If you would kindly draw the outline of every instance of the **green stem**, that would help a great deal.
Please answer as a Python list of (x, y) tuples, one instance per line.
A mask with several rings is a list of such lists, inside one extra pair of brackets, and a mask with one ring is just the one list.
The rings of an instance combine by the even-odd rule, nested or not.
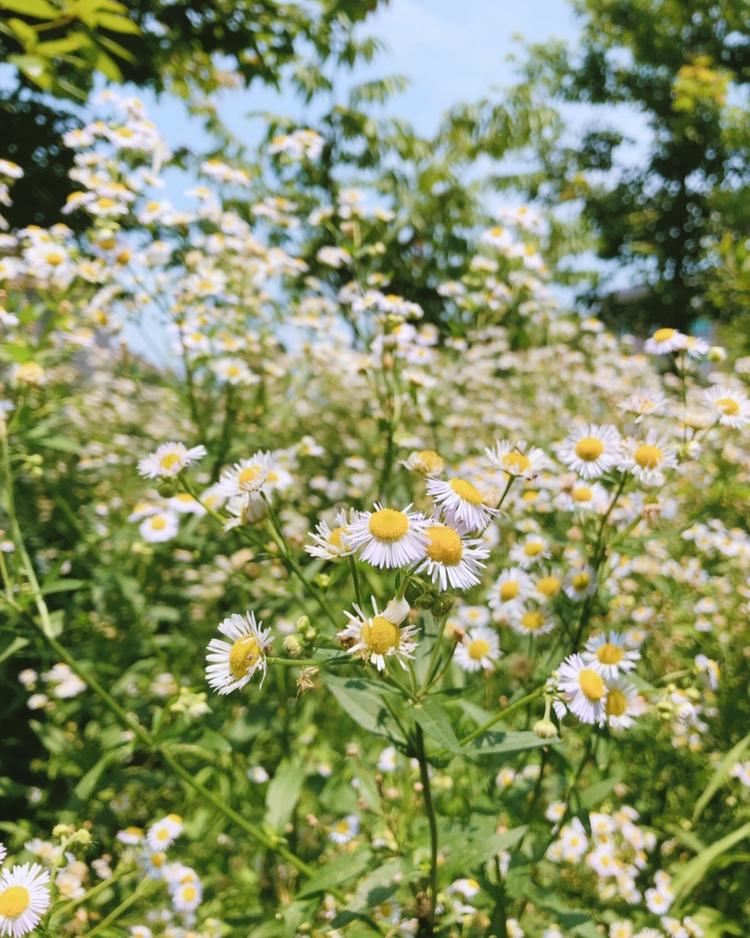
[(119, 919), (127, 910), (138, 902), (143, 897), (150, 887), (158, 885), (158, 881), (146, 879), (142, 881), (132, 894), (125, 899), (92, 929), (86, 933), (85, 938), (91, 938), (102, 933), (107, 927)]
[(364, 608), (359, 579), (356, 561), (353, 555), (349, 553), (348, 560), (354, 587), (356, 600), (357, 604), (362, 611), (365, 612)]
[(420, 778), (423, 790), (424, 807), (427, 815), (430, 833), (430, 899), (428, 925), (432, 926), (434, 922), (438, 888), (438, 870), (437, 866), (438, 852), (438, 838), (437, 823), (430, 785), (429, 772), (424, 743), (424, 736), (421, 726), (416, 725), (416, 756), (419, 764)]

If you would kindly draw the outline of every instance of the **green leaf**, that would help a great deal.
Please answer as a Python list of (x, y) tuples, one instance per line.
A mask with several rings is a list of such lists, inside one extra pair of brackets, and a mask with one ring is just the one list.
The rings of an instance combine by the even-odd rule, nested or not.
[(38, 44), (38, 34), (28, 23), (14, 17), (8, 19), (7, 23), (13, 33), (24, 47), (26, 51), (40, 55), (46, 54), (37, 48)]
[(724, 853), (728, 851), (736, 844), (750, 836), (750, 821), (740, 827), (709, 846), (701, 853), (680, 867), (672, 882), (672, 888), (676, 898), (682, 898), (694, 889), (708, 873), (712, 864)]
[(303, 769), (299, 763), (284, 759), (279, 765), (275, 774), (269, 784), (266, 797), (266, 821), (270, 827), (277, 831), (282, 831), (291, 817), (302, 789), (305, 777)]
[(118, 83), (122, 81), (122, 74), (119, 67), (111, 57), (101, 49), (98, 49), (95, 56), (94, 63), (95, 68), (112, 81)]
[(728, 777), (734, 764), (740, 760), (750, 744), (750, 733), (733, 747), (730, 751), (725, 754), (718, 764), (707, 786), (696, 803), (692, 817), (693, 822), (697, 821), (705, 808)]
[(43, 595), (47, 595), (57, 593), (69, 591), (76, 591), (87, 585), (88, 581), (75, 579), (65, 579), (61, 580), (56, 580), (42, 586), (41, 591)]
[(140, 34), (140, 28), (136, 23), (124, 16), (108, 13), (104, 13), (99, 15), (97, 22), (99, 26), (114, 32), (133, 34)]
[(525, 732), (490, 733), (486, 734), (477, 741), (463, 747), (463, 751), (470, 757), (477, 757), (502, 754), (508, 755), (530, 749), (554, 745), (560, 740), (542, 740), (533, 733), (524, 731)]
[(587, 810), (591, 810), (601, 803), (614, 789), (621, 780), (619, 777), (610, 777), (587, 787), (582, 793), (580, 799), (580, 803), (581, 807)]
[(11, 639), (8, 643), (0, 652), (0, 663), (13, 656), (17, 652), (29, 644), (29, 639), (18, 636)]
[(102, 775), (107, 768), (118, 759), (118, 754), (114, 752), (110, 752), (101, 757), (98, 761), (80, 780), (74, 788), (74, 795), (80, 800), (84, 802), (89, 801), (95, 790)]
[(373, 854), (369, 850), (365, 849), (353, 855), (344, 855), (326, 863), (319, 872), (309, 879), (297, 893), (297, 898), (302, 898), (328, 889), (332, 886), (337, 886), (361, 874), (369, 865)]
[(0, 0), (0, 10), (7, 10), (36, 18), (53, 20), (58, 18), (61, 11), (45, 0)]
[(421, 704), (415, 704), (410, 712), (416, 721), (429, 736), (443, 748), (455, 753), (461, 752), (461, 747), (452, 727), (450, 718), (444, 708), (433, 698), (429, 698)]
[(521, 826), (500, 833), (461, 826), (462, 827), (446, 839), (446, 847), (453, 840), (454, 848), (449, 850), (448, 857), (446, 864), (450, 869), (458, 871), (463, 870), (468, 871), (479, 867), (502, 851), (509, 849), (519, 842), (527, 830), (527, 826)]
[[(349, 677), (345, 678), (329, 675), (326, 678), (326, 684), (348, 716), (365, 729), (369, 731), (393, 740), (402, 741), (402, 737), (395, 723), (388, 713), (383, 699), (384, 693), (391, 693), (389, 689), (365, 678)], [(398, 697), (393, 698), (398, 704)]]

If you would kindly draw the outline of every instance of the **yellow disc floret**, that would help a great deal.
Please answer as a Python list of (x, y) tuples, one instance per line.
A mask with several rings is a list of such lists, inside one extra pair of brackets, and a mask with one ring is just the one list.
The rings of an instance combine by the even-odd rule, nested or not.
[(655, 469), (661, 464), (663, 457), (662, 451), (656, 446), (652, 444), (640, 444), (634, 451), (633, 458), (637, 465), (644, 469)]
[(657, 342), (667, 342), (675, 336), (676, 332), (675, 328), (662, 328), (655, 331), (652, 338)]
[(427, 553), (431, 560), (447, 565), (456, 565), (462, 560), (463, 548), (461, 539), (456, 531), (445, 525), (428, 526), (426, 533), (429, 540), (427, 548)]
[(611, 688), (608, 693), (606, 705), (606, 712), (608, 716), (620, 716), (624, 714), (627, 708), (627, 698), (623, 692), (616, 688)]
[(580, 688), (584, 695), (591, 701), (595, 702), (600, 700), (606, 692), (606, 688), (603, 679), (595, 670), (585, 668), (581, 670), (578, 676), (578, 680)]
[(600, 646), (596, 651), (597, 658), (601, 664), (608, 665), (614, 665), (619, 663), (624, 657), (624, 651), (622, 647), (612, 643), (606, 642)]
[(576, 456), (584, 461), (591, 462), (595, 461), (601, 456), (604, 451), (604, 443), (599, 439), (595, 437), (583, 437), (576, 443), (575, 452)]
[(520, 584), (514, 580), (507, 580), (501, 584), (499, 592), (501, 601), (508, 602), (518, 597), (520, 590)]
[(30, 893), (24, 886), (14, 885), (0, 892), (0, 915), (5, 918), (14, 919), (18, 917), (27, 910), (30, 904)]
[(471, 641), (468, 646), (468, 653), (470, 658), (476, 661), (480, 661), (484, 657), (490, 652), (490, 644), (484, 639), (478, 638)]
[(404, 512), (387, 508), (375, 511), (370, 517), (368, 525), (370, 533), (377, 539), (381, 541), (391, 542), (396, 541), (404, 537), (409, 529), (409, 520)]
[(250, 634), (236, 640), (231, 647), (229, 654), (229, 669), (233, 677), (238, 680), (246, 676), (250, 670), (258, 661), (262, 653), (260, 646), (256, 638)]
[(527, 611), (521, 618), (521, 626), (528, 631), (538, 631), (544, 624), (544, 617), (542, 613), (533, 610), (531, 611)]
[(370, 620), (364, 623), (362, 630), (362, 640), (370, 651), (382, 656), (392, 649), (398, 648), (400, 643), (400, 628), (383, 616), (376, 616)]
[(505, 471), (512, 475), (520, 475), (529, 471), (531, 467), (531, 463), (528, 457), (520, 451), (514, 450), (504, 455), (502, 459), (503, 467)]
[(739, 403), (734, 399), (726, 397), (724, 398), (720, 398), (715, 401), (716, 406), (722, 411), (725, 416), (733, 416), (737, 415), (740, 409)]
[(454, 493), (464, 500), (472, 505), (478, 505), (482, 504), (483, 500), (482, 496), (478, 489), (470, 482), (466, 480), (458, 478), (450, 479), (450, 486)]
[(536, 590), (549, 599), (554, 598), (559, 592), (561, 585), (559, 578), (552, 575), (540, 578), (536, 584)]

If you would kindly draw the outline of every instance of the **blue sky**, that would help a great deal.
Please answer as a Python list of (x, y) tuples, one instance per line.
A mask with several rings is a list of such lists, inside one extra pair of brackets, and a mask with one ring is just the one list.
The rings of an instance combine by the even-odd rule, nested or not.
[[(514, 67), (508, 57), (521, 51), (520, 37), (529, 42), (542, 42), (554, 37), (574, 41), (579, 31), (569, 0), (533, 0), (525, 4), (512, 3), (508, 0), (467, 0), (459, 4), (452, 0), (391, 0), (365, 22), (364, 31), (381, 39), (387, 47), (371, 65), (359, 67), (354, 77), (358, 80), (399, 73), (409, 79), (409, 88), (386, 105), (390, 114), (408, 119), (420, 133), (428, 133), (435, 128), (443, 111), (458, 101), (475, 99), (487, 94), (492, 87), (506, 85), (514, 82)], [(226, 92), (219, 97), (221, 116), (239, 138), (250, 141), (254, 138), (253, 123), (246, 115), (253, 110), (273, 110), (304, 121), (305, 107), (290, 94), (277, 94), (258, 85), (248, 90)], [(196, 143), (195, 130), (180, 104), (166, 98), (158, 102), (146, 95), (149, 107), (170, 144)]]

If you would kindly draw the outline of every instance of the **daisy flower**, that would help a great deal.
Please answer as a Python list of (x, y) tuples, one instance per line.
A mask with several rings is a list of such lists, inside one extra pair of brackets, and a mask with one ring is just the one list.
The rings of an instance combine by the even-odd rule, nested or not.
[(586, 484), (581, 481), (567, 489), (562, 490), (555, 499), (555, 508), (566, 511), (595, 511), (603, 514), (609, 503), (609, 496), (605, 488), (599, 483)]
[(168, 849), (181, 833), (183, 829), (183, 824), (182, 819), (179, 815), (171, 814), (154, 823), (148, 830), (147, 835), (147, 841), (150, 848), (155, 851)]
[(644, 343), (644, 349), (647, 353), (654, 354), (665, 354), (682, 349), (686, 344), (686, 336), (674, 328), (660, 328), (654, 332), (650, 338)]
[(522, 609), (523, 600), (531, 593), (531, 579), (522, 569), (505, 569), (501, 573), (489, 591), (488, 604), (495, 614), (500, 614), (509, 616)]
[(631, 646), (627, 641), (626, 637), (619, 633), (611, 631), (607, 633), (601, 633), (590, 638), (587, 642), (582, 653), (584, 661), (591, 664), (608, 680), (615, 680), (619, 675), (633, 670), (641, 656), (639, 651)]
[(0, 842), (0, 863), (2, 863), (5, 859), (7, 855), (7, 849), (4, 844)]
[(558, 688), (563, 695), (566, 705), (582, 722), (592, 724), (603, 724), (606, 720), (606, 704), (607, 688), (599, 665), (593, 661), (586, 662), (580, 654), (572, 654), (563, 660), (558, 670)]
[(480, 582), (484, 559), (489, 555), (489, 551), (479, 540), (463, 538), (459, 532), (445, 524), (433, 523), (424, 530), (428, 540), (425, 559), (416, 572), (425, 571), (440, 590), (453, 589), (468, 589)]
[(270, 645), (270, 629), (261, 629), (262, 622), (256, 623), (254, 612), (248, 612), (244, 615), (237, 613), (231, 615), (219, 624), (219, 631), (231, 641), (213, 639), (208, 643), (206, 674), (209, 685), (220, 694), (224, 695), (244, 687), (257, 672), (261, 672), (261, 686), (267, 670), (266, 653)]
[(549, 461), (545, 453), (537, 447), (529, 447), (525, 441), (520, 441), (513, 443), (507, 440), (503, 440), (495, 443), (494, 447), (485, 450), (489, 462), (493, 467), (502, 471), (510, 478), (516, 478), (531, 479), (549, 466)]
[(651, 392), (647, 392), (637, 391), (630, 395), (627, 399), (620, 403), (620, 409), (627, 413), (634, 415), (637, 424), (645, 417), (651, 415), (660, 415), (666, 411), (668, 402), (666, 396), (660, 391), (656, 390)]
[(484, 530), (497, 512), (486, 504), (484, 497), (471, 481), (457, 477), (446, 481), (435, 478), (428, 478), (426, 486), (427, 494), (431, 496), (436, 504), (444, 513), (447, 523), (465, 532)]
[(720, 424), (737, 429), (750, 422), (750, 402), (744, 393), (723, 385), (717, 385), (707, 390), (704, 395), (707, 404)]
[(514, 631), (519, 634), (536, 636), (540, 636), (549, 633), (554, 627), (554, 621), (548, 617), (541, 609), (535, 608), (530, 609), (521, 609), (511, 617), (511, 625)]
[(168, 511), (162, 511), (149, 516), (142, 521), (139, 527), (140, 533), (144, 540), (151, 543), (165, 542), (175, 537), (179, 529), (179, 524), (178, 517), (174, 512)]
[(146, 851), (140, 856), (140, 861), (147, 877), (151, 879), (162, 879), (167, 862), (167, 854), (163, 851)]
[(528, 568), (541, 561), (550, 557), (550, 548), (546, 539), (539, 535), (531, 534), (525, 538), (522, 542), (515, 544), (510, 553), (510, 559), (516, 563), (524, 569)]
[(0, 875), (0, 935), (15, 938), (28, 934), (35, 929), (50, 904), (49, 883), (49, 873), (37, 864), (22, 864), (3, 871)]
[(553, 574), (546, 574), (535, 581), (533, 588), (534, 594), (538, 601), (544, 602), (554, 600), (559, 594), (563, 585), (561, 579), (557, 576)]
[(379, 503), (375, 503), (373, 512), (362, 512), (351, 522), (346, 538), (351, 547), (358, 551), (361, 559), (379, 568), (396, 568), (417, 562), (423, 558), (427, 544), (425, 529), (427, 523), (422, 514), (409, 511), (410, 506), (403, 510), (385, 508)]
[(171, 892), (172, 900), (175, 909), (182, 914), (194, 912), (202, 902), (202, 886), (199, 880), (179, 883)]
[(236, 463), (231, 467), (223, 469), (217, 488), (218, 492), (228, 498), (232, 498), (257, 494), (262, 490), (281, 489), (286, 487), (291, 483), (291, 478), (288, 473), (275, 463), (272, 456), (269, 452), (259, 451), (252, 456)]
[(444, 470), (444, 460), (435, 450), (422, 450), (420, 451), (413, 451), (406, 460), (402, 462), (403, 466), (411, 471), (414, 471), (425, 476), (438, 475)]
[(624, 441), (622, 447), (622, 454), (619, 465), (622, 470), (632, 473), (644, 486), (658, 486), (664, 484), (664, 470), (676, 467), (677, 463), (677, 457), (675, 449), (663, 441), (657, 433), (650, 431), (645, 440), (640, 441), (629, 439)]
[(168, 442), (159, 446), (155, 452), (140, 460), (138, 464), (138, 470), (141, 475), (147, 478), (166, 478), (176, 476), (184, 469), (207, 454), (206, 449), (202, 444), (189, 449), (179, 442)]
[(179, 514), (193, 514), (197, 516), (202, 516), (206, 514), (206, 510), (196, 498), (187, 492), (179, 492), (167, 500), (169, 508)]
[(374, 615), (368, 617), (356, 604), (354, 608), (356, 615), (345, 612), (349, 622), (346, 628), (337, 634), (342, 643), (353, 642), (348, 648), (348, 652), (371, 662), (381, 671), (385, 669), (385, 658), (393, 656), (406, 669), (406, 661), (414, 657), (416, 627), (409, 625), (402, 629), (399, 624), (405, 619), (401, 608), (394, 614), (390, 613), (388, 608), (381, 614), (378, 610), (376, 601), (373, 597), (372, 602)]
[(360, 825), (359, 818), (355, 815), (348, 815), (335, 823), (331, 829), (329, 836), (330, 840), (337, 844), (345, 844), (352, 840), (359, 832)]
[(607, 722), (610, 727), (617, 730), (626, 729), (632, 726), (635, 718), (644, 712), (645, 707), (642, 699), (635, 688), (620, 681), (616, 681), (608, 685), (605, 709)]
[(127, 845), (136, 845), (142, 842), (144, 835), (144, 830), (134, 825), (117, 832), (116, 839), (120, 842)]
[(616, 465), (620, 452), (620, 435), (613, 426), (590, 424), (573, 430), (559, 448), (559, 457), (564, 464), (585, 479), (595, 479), (607, 472)]
[(564, 590), (566, 595), (571, 599), (575, 601), (581, 601), (592, 595), (596, 590), (596, 574), (592, 567), (587, 565), (573, 571), (568, 575)]
[(334, 527), (330, 527), (326, 521), (319, 522), (314, 531), (308, 535), (314, 543), (305, 546), (305, 551), (313, 556), (328, 560), (332, 560), (347, 556), (352, 553), (354, 549), (347, 541), (347, 535), (349, 531), (349, 519), (345, 510), (341, 510), (336, 513)]
[(479, 627), (468, 631), (462, 642), (457, 645), (454, 656), (457, 664), (465, 671), (472, 672), (481, 670), (492, 671), (500, 654), (498, 636), (493, 630), (485, 627)]

